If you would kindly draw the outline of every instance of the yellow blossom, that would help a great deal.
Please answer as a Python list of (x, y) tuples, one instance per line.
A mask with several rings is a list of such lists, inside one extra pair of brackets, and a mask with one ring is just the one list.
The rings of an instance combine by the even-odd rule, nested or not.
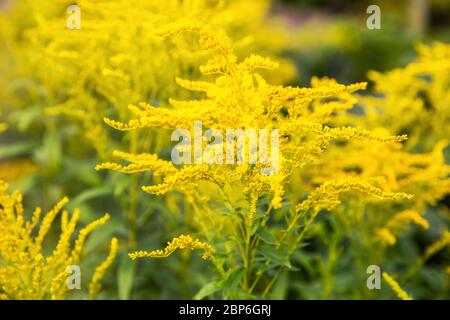
[(94, 299), (101, 288), (101, 284), (100, 282), (107, 270), (112, 264), (117, 254), (118, 246), (118, 241), (115, 237), (111, 241), (110, 250), (109, 254), (105, 261), (97, 267), (90, 283), (89, 288), (89, 298)]
[(433, 255), (444, 248), (449, 244), (450, 244), (450, 232), (448, 231), (444, 231), (442, 238), (428, 246), (425, 250), (424, 256), (423, 259), (426, 260), (430, 258)]
[[(8, 185), (0, 179), (0, 294), (3, 298), (14, 299), (64, 299), (66, 294), (66, 287), (65, 282), (67, 278), (66, 267), (80, 263), (80, 256), (86, 236), (95, 229), (106, 222), (108, 215), (92, 223), (82, 230), (73, 248), (71, 242), (79, 216), (79, 210), (75, 209), (70, 218), (67, 210), (63, 214), (61, 231), (56, 246), (50, 255), (45, 256), (42, 244), (56, 217), (69, 200), (64, 198), (39, 221), (41, 217), (41, 211), (38, 207), (33, 213), (30, 220), (26, 219), (23, 213), (22, 196), (18, 191), (8, 194)], [(95, 276), (98, 282), (104, 272)], [(107, 260), (111, 263), (111, 257)]]
[(383, 273), (383, 278), (395, 293), (399, 299), (400, 298), (402, 300), (413, 300), (412, 297), (407, 294), (400, 286), (397, 281), (394, 280), (388, 273), (384, 272)]
[(200, 241), (200, 240), (192, 238), (190, 235), (181, 235), (177, 237), (172, 239), (163, 250), (145, 251), (139, 251), (129, 254), (130, 258), (134, 260), (138, 258), (148, 257), (157, 258), (167, 257), (169, 256), (178, 249), (189, 249), (193, 250), (195, 249), (202, 250), (203, 252), (202, 258), (206, 260), (210, 258), (212, 254), (212, 247), (208, 244)]
[(391, 220), (389, 220), (386, 227), (390, 229), (403, 228), (404, 224), (409, 222), (413, 222), (418, 225), (425, 229), (429, 229), (429, 224), (427, 220), (422, 217), (417, 211), (413, 210), (406, 210), (401, 212), (400, 212), (393, 216)]
[(396, 242), (397, 241), (395, 236), (389, 229), (385, 228), (381, 228), (376, 230), (376, 236), (383, 242), (391, 246), (395, 244)]

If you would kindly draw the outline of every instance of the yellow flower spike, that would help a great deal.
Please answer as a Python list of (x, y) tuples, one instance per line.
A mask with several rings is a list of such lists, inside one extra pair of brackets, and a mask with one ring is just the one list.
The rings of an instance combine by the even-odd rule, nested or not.
[(77, 261), (79, 258), (83, 248), (86, 239), (90, 233), (100, 226), (105, 224), (110, 218), (110, 214), (105, 214), (103, 217), (92, 222), (81, 230), (79, 233), (78, 238), (76, 239), (74, 248), (71, 255), (71, 261)]
[(252, 226), (257, 210), (258, 195), (256, 195), (252, 194), (250, 197), (250, 205), (248, 213), (247, 221), (247, 225), (250, 227)]
[(89, 285), (89, 299), (95, 299), (96, 295), (97, 295), (101, 288), (101, 281), (104, 275), (107, 270), (112, 264), (117, 254), (118, 246), (118, 242), (117, 238), (113, 238), (111, 241), (110, 251), (108, 256), (104, 262), (96, 268), (95, 272)]
[(114, 151), (113, 155), (119, 158), (132, 162), (130, 165), (125, 166), (115, 163), (108, 162), (100, 164), (96, 166), (96, 170), (103, 170), (108, 169), (124, 173), (133, 173), (145, 171), (150, 170), (154, 171), (156, 175), (163, 173), (167, 174), (176, 172), (176, 169), (173, 164), (169, 161), (159, 159), (157, 155), (151, 154), (132, 154), (118, 151)]
[(400, 286), (397, 281), (394, 280), (388, 273), (384, 272), (383, 271), (382, 277), (383, 275), (383, 278), (388, 284), (395, 293), (399, 299), (400, 298), (402, 300), (413, 300), (412, 297), (407, 294)]
[(423, 260), (427, 260), (436, 253), (444, 248), (448, 245), (450, 244), (450, 232), (448, 231), (444, 231), (442, 238), (428, 246), (425, 250), (425, 254), (424, 255)]
[(42, 243), (52, 224), (58, 213), (59, 213), (63, 206), (67, 204), (69, 200), (66, 196), (63, 199), (54, 206), (52, 210), (47, 213), (44, 218), (39, 229), (39, 233), (34, 242), (34, 249), (36, 253), (40, 251), (41, 249)]
[(67, 210), (65, 210), (62, 212), (61, 219), (61, 230), (63, 231), (67, 228), (68, 224), (68, 218), (69, 214)]
[(36, 208), (33, 213), (32, 216), (31, 221), (26, 222), (25, 226), (25, 230), (26, 234), (28, 234), (35, 228), (38, 223), (42, 213), (42, 209), (40, 208)]
[(255, 69), (277, 69), (279, 66), (279, 64), (270, 60), (271, 59), (267, 58), (257, 55), (253, 54), (251, 56), (247, 58), (243, 61), (241, 66), (247, 71), (252, 71)]
[(140, 128), (145, 127), (145, 122), (144, 120), (145, 118), (137, 120), (132, 120), (127, 124), (117, 121), (108, 118), (104, 118), (104, 122), (109, 126), (117, 130), (123, 131), (127, 131)]
[(389, 229), (386, 228), (376, 229), (376, 234), (377, 238), (388, 245), (392, 246), (393, 245), (397, 242), (396, 238)]
[(204, 180), (213, 182), (219, 185), (224, 185), (225, 181), (223, 177), (220, 176), (213, 171), (209, 170), (206, 165), (195, 165), (183, 167), (180, 171), (179, 169), (175, 174), (164, 177), (164, 182), (160, 184), (152, 186), (143, 186), (142, 189), (145, 192), (152, 194), (159, 195), (164, 194), (172, 190), (176, 187), (183, 184), (188, 182), (192, 183), (198, 181)]
[(6, 130), (7, 129), (7, 125), (3, 123), (0, 123), (0, 132), (2, 132)]
[(170, 256), (174, 252), (178, 249), (190, 249), (192, 250), (197, 249), (203, 251), (202, 259), (207, 260), (212, 256), (213, 249), (210, 245), (197, 239), (192, 238), (190, 235), (181, 235), (171, 240), (163, 250), (143, 251), (139, 251), (129, 254), (129, 257), (133, 260), (140, 258), (148, 257), (155, 258), (162, 258)]
[(207, 27), (203, 26), (199, 23), (190, 21), (180, 21), (167, 25), (161, 28), (155, 32), (155, 35), (164, 37), (173, 36), (178, 34), (190, 32), (197, 33), (200, 37), (199, 41), (200, 45), (203, 50), (216, 49), (220, 50), (224, 54), (231, 53), (232, 50), (229, 38), (223, 35), (219, 35), (210, 31), (209, 31)]
[(177, 77), (176, 79), (176, 83), (183, 88), (192, 91), (196, 91), (207, 92), (213, 88), (213, 84), (209, 82), (203, 81), (193, 81), (184, 79)]
[(33, 267), (32, 280), (32, 284), (33, 294), (36, 294), (36, 298), (40, 297), (41, 296), (41, 292), (43, 288), (42, 280), (43, 280), (44, 257), (40, 254), (38, 254), (34, 259)]
[(424, 229), (428, 229), (429, 227), (429, 222), (420, 215), (417, 211), (413, 210), (406, 210), (396, 214), (391, 220), (389, 220), (386, 226), (389, 229), (402, 228), (405, 224), (409, 222), (413, 222), (418, 225), (419, 225)]
[(80, 213), (78, 209), (76, 209), (73, 214), (65, 229), (61, 233), (59, 240), (53, 253), (49, 258), (52, 263), (57, 263), (66, 264), (69, 253), (70, 245), (70, 240), (75, 230), (78, 221), (80, 216)]
[(65, 283), (67, 276), (67, 272), (65, 269), (61, 271), (52, 279), (51, 284), (50, 292), (51, 296), (51, 300), (63, 300), (64, 298), (65, 289), (66, 283)]
[(311, 193), (306, 200), (297, 205), (296, 210), (298, 212), (305, 212), (311, 208), (331, 210), (338, 206), (341, 202), (339, 198), (339, 194), (353, 190), (360, 191), (382, 199), (396, 200), (405, 199), (411, 199), (413, 196), (409, 194), (403, 193), (386, 192), (370, 184), (367, 180), (359, 178), (342, 178), (337, 180), (326, 182)]

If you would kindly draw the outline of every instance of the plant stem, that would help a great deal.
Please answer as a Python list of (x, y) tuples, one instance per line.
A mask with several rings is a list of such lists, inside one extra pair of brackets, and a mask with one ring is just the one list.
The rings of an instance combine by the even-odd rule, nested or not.
[[(137, 175), (131, 175), (130, 192), (130, 203), (128, 213), (128, 226), (129, 224), (128, 246), (130, 250), (135, 250), (137, 243), (137, 217), (136, 213), (137, 209), (138, 195), (137, 191), (138, 185), (138, 179)], [(137, 153), (137, 133), (134, 131), (130, 131), (130, 153)]]

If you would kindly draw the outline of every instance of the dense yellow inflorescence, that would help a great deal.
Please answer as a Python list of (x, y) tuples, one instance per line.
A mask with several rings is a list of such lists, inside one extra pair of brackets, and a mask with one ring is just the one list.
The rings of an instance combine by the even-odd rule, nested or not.
[(228, 39), (223, 36), (217, 36), (207, 28), (202, 28), (197, 24), (175, 23), (156, 31), (159, 36), (177, 35), (186, 32), (198, 33), (202, 49), (212, 49), (216, 54), (200, 69), (203, 73), (213, 75), (216, 79), (210, 82), (177, 79), (178, 84), (187, 89), (204, 92), (205, 98), (184, 101), (171, 99), (168, 107), (156, 107), (148, 104), (130, 105), (129, 108), (137, 118), (126, 123), (105, 118), (105, 122), (115, 129), (125, 131), (156, 127), (175, 129), (182, 128), (192, 131), (195, 121), (201, 121), (205, 128), (213, 128), (224, 133), (227, 128), (251, 129), (278, 129), (280, 137), (280, 159), (277, 173), (268, 176), (260, 173), (260, 165), (253, 166), (245, 164), (227, 165), (217, 165), (199, 164), (176, 167), (169, 161), (161, 160), (154, 155), (138, 154), (127, 155), (121, 152), (116, 152), (117, 156), (130, 162), (127, 166), (109, 162), (98, 165), (96, 169), (110, 169), (122, 172), (131, 173), (149, 170), (162, 177), (162, 183), (152, 186), (144, 186), (143, 190), (149, 193), (160, 195), (172, 190), (180, 190), (188, 192), (192, 185), (201, 180), (208, 180), (220, 186), (229, 185), (244, 185), (243, 194), (249, 197), (257, 197), (267, 194), (273, 195), (271, 205), (275, 208), (281, 207), (281, 200), (285, 192), (284, 186), (293, 168), (301, 168), (321, 155), (334, 140), (344, 140), (357, 139), (382, 143), (388, 143), (405, 140), (406, 136), (384, 136), (354, 127), (331, 127), (327, 125), (334, 113), (349, 110), (356, 101), (350, 94), (366, 87), (365, 82), (346, 86), (329, 79), (313, 79), (313, 88), (286, 87), (268, 84), (256, 70), (277, 68), (277, 64), (264, 57), (253, 55), (239, 62)]
[(385, 73), (375, 72), (369, 72), (369, 78), (374, 82), (376, 97), (369, 97), (363, 98), (365, 116), (360, 118), (360, 124), (367, 128), (385, 127), (395, 134), (406, 132), (409, 137), (407, 144), (407, 150), (417, 149), (430, 152), (438, 142), (448, 139), (450, 135), (448, 123), (450, 119), (450, 112), (448, 106), (450, 102), (450, 44), (436, 42), (429, 46), (422, 44), (417, 47), (419, 57), (413, 62), (402, 68), (398, 68)]
[[(98, 227), (106, 223), (109, 218), (107, 214), (103, 217), (93, 222), (81, 230), (72, 248), (71, 239), (74, 233), (80, 212), (76, 209), (70, 217), (67, 211), (62, 212), (61, 225), (61, 231), (58, 242), (51, 255), (44, 255), (43, 243), (59, 213), (68, 202), (68, 198), (64, 198), (45, 215), (41, 215), (41, 209), (37, 208), (29, 219), (25, 217), (22, 201), (22, 196), (18, 191), (8, 194), (8, 185), (0, 180), (0, 295), (6, 299), (64, 299), (67, 293), (66, 280), (68, 276), (67, 266), (79, 264), (86, 237)], [(104, 269), (111, 264), (116, 252), (112, 249), (113, 254), (108, 257), (108, 264)], [(99, 282), (104, 271), (93, 279), (95, 283)]]
[(174, 252), (178, 249), (182, 249), (199, 250), (203, 251), (202, 259), (208, 260), (212, 254), (212, 247), (208, 244), (197, 239), (192, 238), (190, 235), (181, 235), (171, 240), (163, 250), (145, 251), (140, 251), (129, 254), (129, 257), (134, 260), (138, 258), (150, 257), (155, 258), (161, 258), (170, 256)]
[(105, 261), (97, 267), (95, 271), (91, 281), (89, 285), (89, 299), (94, 300), (101, 288), (101, 281), (105, 274), (108, 269), (112, 264), (117, 254), (118, 246), (118, 242), (117, 238), (113, 238), (110, 245), (111, 249), (109, 254)]
[[(102, 124), (102, 117), (113, 116), (125, 121), (130, 117), (126, 105), (143, 101), (166, 101), (169, 97), (182, 95), (186, 96), (174, 82), (176, 76), (198, 73), (193, 67), (206, 59), (188, 44), (186, 40), (168, 41), (154, 35), (154, 30), (174, 21), (194, 21), (222, 33), (230, 33), (236, 41), (236, 49), (241, 55), (256, 50), (272, 56), (277, 55), (285, 46), (288, 40), (286, 33), (267, 14), (270, 9), (270, 1), (262, 0), (229, 1), (213, 0), (202, 0), (134, 1), (132, 8), (127, 0), (77, 1), (81, 14), (80, 30), (71, 30), (66, 26), (68, 17), (65, 11), (68, 6), (74, 4), (69, 1), (44, 0), (38, 5), (29, 0), (25, 0), (11, 5), (11, 11), (1, 19), (1, 25), (5, 29), (4, 39), (19, 68), (46, 90), (47, 94), (44, 100), (46, 115), (64, 115), (73, 123), (81, 124), (85, 138), (81, 142), (95, 149), (102, 160), (106, 157), (113, 139)], [(283, 60), (282, 67), (278, 75), (278, 82), (290, 81), (295, 77), (295, 67), (287, 60)], [(30, 84), (24, 89), (33, 94), (38, 89)], [(24, 39), (23, 43), (16, 39)]]

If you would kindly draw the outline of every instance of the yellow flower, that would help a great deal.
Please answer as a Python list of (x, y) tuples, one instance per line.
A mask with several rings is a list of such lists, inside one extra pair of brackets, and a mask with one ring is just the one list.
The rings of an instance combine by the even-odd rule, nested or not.
[(430, 257), (450, 244), (450, 232), (448, 231), (444, 231), (442, 238), (428, 246), (425, 250), (425, 253), (423, 259), (426, 260), (430, 258)]
[[(0, 179), (0, 294), (2, 298), (13, 299), (64, 299), (67, 290), (65, 283), (67, 276), (66, 270), (68, 266), (80, 263), (80, 254), (83, 248), (85, 238), (89, 233), (108, 220), (108, 215), (92, 223), (82, 230), (72, 249), (71, 240), (74, 233), (80, 212), (76, 209), (70, 218), (68, 212), (64, 212), (61, 221), (61, 232), (55, 248), (51, 255), (45, 256), (42, 244), (56, 217), (62, 209), (68, 202), (68, 198), (63, 198), (54, 208), (44, 215), (40, 225), (41, 211), (38, 207), (33, 213), (30, 220), (26, 219), (23, 211), (22, 200), (22, 195), (17, 191), (9, 195), (8, 190), (8, 185)], [(107, 267), (103, 267), (103, 273), (96, 274), (96, 283), (98, 283)], [(110, 254), (109, 264), (113, 261)], [(39, 229), (35, 229), (39, 223)]]
[(104, 276), (104, 275), (107, 270), (112, 264), (117, 254), (118, 246), (118, 241), (115, 237), (111, 241), (110, 252), (108, 256), (104, 262), (96, 268), (96, 269), (89, 286), (89, 298), (94, 300), (101, 287), (101, 280)]
[(375, 92), (378, 97), (362, 98), (366, 116), (354, 120), (368, 128), (375, 128), (381, 126), (388, 128), (395, 134), (408, 129), (410, 139), (406, 144), (407, 149), (411, 150), (420, 144), (421, 150), (430, 151), (438, 141), (450, 137), (450, 131), (447, 124), (450, 119), (450, 112), (448, 106), (450, 102), (450, 94), (448, 88), (448, 84), (450, 80), (450, 44), (436, 42), (429, 46), (421, 44), (417, 48), (419, 56), (415, 61), (403, 68), (398, 68), (385, 73), (369, 72), (369, 78), (375, 83)]
[[(215, 75), (216, 79), (211, 82), (185, 80), (177, 79), (178, 84), (190, 90), (199, 90), (206, 93), (206, 97), (187, 101), (169, 100), (171, 106), (153, 106), (143, 103), (138, 106), (130, 105), (129, 110), (134, 113), (136, 118), (125, 123), (105, 118), (105, 122), (113, 128), (123, 131), (157, 127), (174, 129), (181, 128), (192, 131), (195, 121), (201, 121), (205, 127), (217, 129), (224, 135), (227, 128), (252, 129), (279, 129), (280, 138), (279, 171), (269, 176), (260, 173), (261, 164), (254, 166), (238, 164), (232, 165), (203, 164), (191, 165), (175, 168), (167, 161), (159, 160), (157, 156), (145, 154), (139, 155), (116, 152), (116, 156), (132, 163), (125, 166), (121, 164), (108, 162), (98, 165), (96, 169), (108, 169), (128, 173), (132, 173), (150, 170), (163, 179), (162, 183), (152, 186), (144, 186), (143, 191), (150, 193), (160, 195), (172, 190), (186, 191), (192, 189), (198, 181), (205, 180), (213, 182), (219, 186), (240, 184), (246, 187), (243, 195), (257, 197), (268, 194), (272, 196), (271, 204), (275, 209), (280, 207), (285, 193), (285, 183), (294, 168), (301, 168), (323, 154), (332, 141), (356, 139), (381, 143), (388, 143), (405, 140), (406, 136), (378, 135), (363, 129), (352, 127), (331, 127), (327, 124), (335, 112), (344, 112), (352, 107), (357, 101), (350, 94), (367, 86), (364, 82), (346, 86), (329, 79), (312, 79), (313, 88), (286, 87), (268, 84), (255, 69), (274, 69), (278, 65), (269, 59), (254, 54), (239, 63), (227, 36), (212, 33), (210, 28), (188, 21), (183, 23), (176, 22), (160, 29), (157, 34), (163, 36), (178, 34), (184, 32), (193, 32), (198, 34), (201, 48), (213, 50), (214, 56), (199, 69), (204, 73)], [(375, 190), (360, 184), (357, 188), (364, 188), (371, 192)], [(380, 193), (377, 195), (389, 197), (394, 194)], [(224, 149), (224, 143), (218, 146)]]
[(403, 228), (405, 224), (409, 222), (413, 222), (425, 229), (429, 229), (429, 224), (427, 220), (422, 217), (417, 211), (413, 210), (406, 210), (396, 214), (391, 220), (389, 220), (386, 227), (389, 229), (399, 229)]
[[(19, 74), (36, 80), (48, 93), (45, 103), (47, 116), (62, 116), (82, 128), (83, 137), (75, 142), (94, 148), (101, 160), (107, 157), (113, 136), (109, 134), (103, 125), (102, 118), (106, 116), (115, 116), (124, 121), (130, 117), (126, 107), (128, 103), (157, 100), (166, 101), (173, 95), (188, 97), (173, 81), (176, 76), (198, 74), (197, 69), (193, 68), (204, 60), (202, 55), (197, 55), (185, 41), (169, 41), (155, 36), (155, 30), (164, 33), (168, 24), (189, 25), (190, 20), (223, 34), (230, 32), (237, 41), (234, 47), (241, 55), (257, 50), (273, 57), (281, 52), (289, 40), (288, 34), (278, 27), (279, 23), (270, 17), (271, 4), (269, 0), (213, 1), (208, 0), (168, 1), (137, 1), (131, 9), (127, 0), (101, 0), (95, 1), (81, 0), (76, 3), (82, 10), (82, 32), (75, 34), (67, 28), (65, 10), (70, 3), (42, 0), (39, 6), (31, 1), (12, 2), (6, 13), (0, 12), (2, 27), (5, 22), (5, 37), (1, 35), (16, 63), (7, 67), (7, 81), (15, 80)], [(296, 71), (294, 64), (285, 58), (276, 79), (280, 83), (291, 80), (295, 77)], [(201, 44), (204, 49), (224, 44), (223, 37), (210, 33), (203, 33)], [(17, 98), (14, 108), (25, 108), (29, 106)], [(27, 88), (33, 96), (37, 87), (30, 84)], [(63, 92), (61, 88), (70, 88)]]
[(31, 161), (27, 159), (19, 159), (15, 160), (5, 161), (0, 164), (0, 177), (5, 181), (9, 183), (16, 182), (29, 175), (37, 171), (37, 166)]
[(405, 193), (400, 193), (386, 192), (381, 189), (374, 186), (366, 180), (358, 178), (342, 178), (335, 181), (329, 181), (325, 183), (311, 193), (306, 200), (297, 205), (296, 210), (298, 212), (305, 212), (312, 208), (317, 210), (324, 209), (331, 210), (341, 203), (339, 196), (342, 193), (352, 190), (357, 190), (374, 196), (380, 199), (388, 199), (392, 200), (407, 199), (411, 199), (413, 196)]
[(381, 228), (376, 230), (376, 234), (377, 238), (388, 245), (394, 245), (396, 242), (397, 241), (395, 236), (389, 229), (385, 228)]
[(384, 272), (383, 271), (382, 277), (383, 275), (383, 278), (388, 284), (390, 286), (397, 296), (399, 298), (402, 300), (413, 300), (412, 297), (407, 294), (400, 286), (397, 281), (394, 280), (388, 273)]
[(209, 244), (205, 243), (193, 238), (189, 235), (181, 235), (177, 237), (172, 239), (163, 250), (145, 251), (139, 251), (129, 254), (129, 257), (134, 260), (138, 258), (148, 257), (157, 258), (167, 257), (169, 256), (178, 249), (189, 249), (193, 250), (195, 249), (202, 250), (203, 252), (202, 258), (206, 260), (210, 258), (212, 254), (212, 248)]

